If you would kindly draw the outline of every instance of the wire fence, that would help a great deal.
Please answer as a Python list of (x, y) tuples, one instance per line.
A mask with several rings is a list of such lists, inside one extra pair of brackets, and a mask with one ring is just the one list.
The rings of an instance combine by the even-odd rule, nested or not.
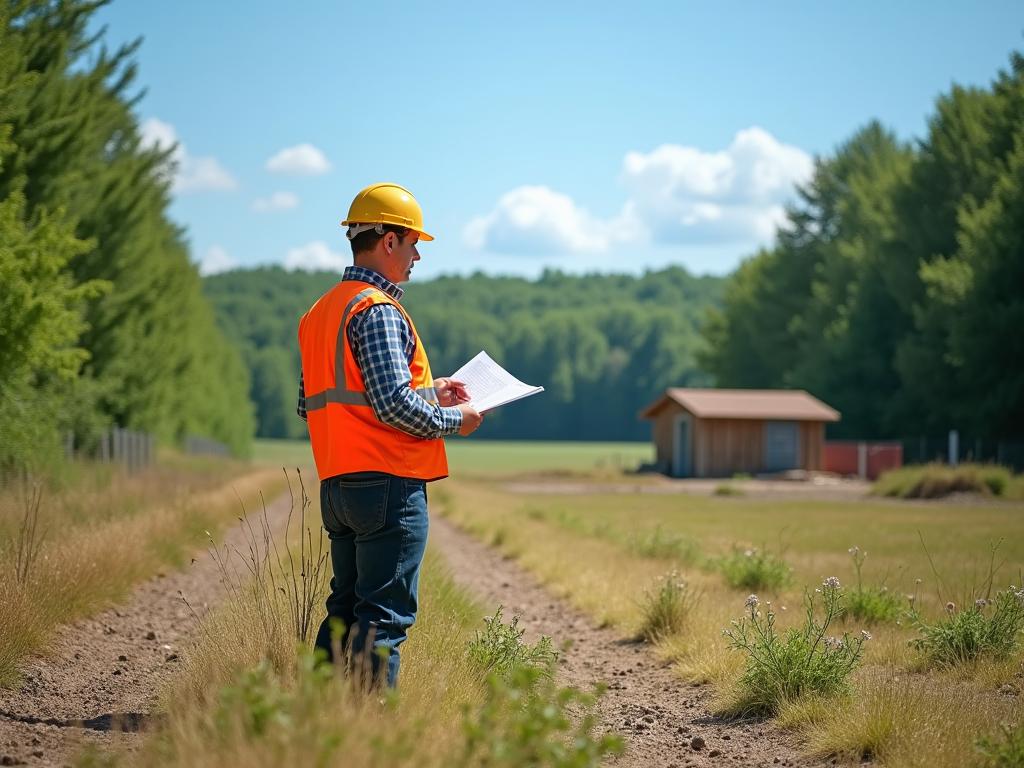
[(962, 436), (954, 432), (942, 438), (929, 437), (907, 438), (903, 440), (904, 464), (922, 464), (932, 462), (947, 464), (958, 464), (966, 462), (981, 463), (993, 463), (1012, 468), (1017, 472), (1024, 472), (1024, 441), (997, 440), (989, 438)]
[(223, 443), (208, 438), (189, 435), (184, 438), (185, 452), (189, 455), (206, 455), (227, 458), (231, 456), (231, 451), (229, 447)]

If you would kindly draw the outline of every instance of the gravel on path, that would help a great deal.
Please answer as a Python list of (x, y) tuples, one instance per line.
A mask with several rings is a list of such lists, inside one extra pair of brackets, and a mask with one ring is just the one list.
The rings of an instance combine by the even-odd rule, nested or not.
[(730, 721), (714, 716), (708, 708), (712, 693), (710, 686), (684, 684), (657, 655), (650, 644), (625, 639), (611, 629), (598, 628), (593, 621), (563, 600), (555, 597), (516, 563), (468, 535), (440, 516), (431, 518), (430, 542), (444, 557), (456, 581), (472, 591), (492, 612), (501, 604), (507, 617), (520, 616), (520, 627), (526, 629), (525, 639), (533, 643), (543, 635), (552, 637), (556, 648), (566, 641), (573, 643), (559, 660), (558, 683), (588, 689), (596, 682), (604, 682), (609, 688), (602, 699), (599, 729), (623, 734), (627, 745), (625, 753), (613, 761), (616, 766), (678, 768), (693, 766), (816, 766), (824, 763), (800, 757), (790, 737), (764, 720)]
[[(175, 672), (182, 642), (197, 626), (201, 617), (222, 600), (226, 591), (211, 556), (199, 555), (181, 572), (167, 572), (134, 588), (126, 602), (101, 614), (58, 629), (47, 654), (28, 660), (22, 670), (22, 683), (17, 690), (0, 690), (0, 765), (61, 766), (87, 741), (133, 750), (141, 743), (139, 732), (158, 724), (159, 718), (151, 713), (159, 690)], [(291, 504), (287, 491), (267, 505), (268, 521), (273, 529), (284, 524)], [(225, 533), (224, 544), (241, 548), (245, 545), (241, 528), (236, 525)]]

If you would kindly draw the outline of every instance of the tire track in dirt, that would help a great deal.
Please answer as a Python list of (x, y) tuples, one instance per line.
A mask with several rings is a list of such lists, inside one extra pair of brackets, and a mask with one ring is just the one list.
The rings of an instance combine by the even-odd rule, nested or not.
[(552, 637), (556, 648), (569, 639), (573, 646), (559, 659), (559, 683), (586, 688), (599, 681), (610, 686), (601, 703), (600, 729), (620, 732), (627, 742), (626, 752), (612, 763), (621, 766), (676, 768), (704, 766), (818, 766), (824, 763), (800, 758), (791, 738), (764, 720), (727, 721), (714, 716), (708, 708), (713, 693), (709, 686), (686, 684), (672, 673), (668, 665), (658, 660), (649, 644), (625, 639), (610, 629), (602, 629), (566, 601), (555, 597), (516, 563), (463, 532), (447, 520), (434, 516), (431, 520), (430, 543), (442, 553), (456, 581), (470, 590), (492, 611), (503, 604), (505, 617), (520, 616), (520, 624), (531, 643), (543, 635)]
[[(0, 765), (62, 766), (87, 740), (106, 747), (117, 744), (131, 751), (141, 743), (139, 732), (157, 724), (151, 713), (157, 693), (176, 670), (181, 644), (197, 626), (201, 617), (223, 600), (226, 591), (211, 556), (199, 554), (183, 571), (163, 574), (132, 589), (126, 602), (91, 618), (59, 628), (47, 653), (27, 661), (22, 670), (22, 682), (18, 690), (0, 690)], [(268, 522), (273, 530), (283, 526), (290, 508), (290, 495), (286, 492), (267, 505)], [(240, 525), (226, 530), (223, 543), (245, 552), (247, 548)]]

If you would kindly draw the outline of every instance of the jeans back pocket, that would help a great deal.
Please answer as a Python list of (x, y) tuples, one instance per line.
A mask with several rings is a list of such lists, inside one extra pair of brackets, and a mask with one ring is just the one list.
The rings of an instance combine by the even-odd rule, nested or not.
[(330, 483), (329, 494), (332, 509), (340, 522), (358, 534), (368, 534), (379, 530), (385, 524), (390, 481), (390, 477), (382, 477), (354, 480), (334, 480)]

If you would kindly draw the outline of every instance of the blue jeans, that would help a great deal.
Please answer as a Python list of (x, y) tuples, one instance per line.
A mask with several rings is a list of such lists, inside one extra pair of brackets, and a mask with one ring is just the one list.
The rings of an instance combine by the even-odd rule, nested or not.
[[(398, 647), (405, 639), (416, 617), (419, 572), (426, 546), (428, 527), (426, 482), (375, 472), (361, 472), (336, 476), (321, 482), (321, 508), (323, 524), (329, 535), (333, 575), (326, 604), (328, 614), (318, 631), (316, 647), (327, 652), (328, 658), (334, 662), (331, 638), (332, 619), (340, 620), (344, 630), (340, 647), (350, 649), (352, 664), (359, 664), (368, 657), (374, 681), (380, 681), (386, 659), (386, 683), (390, 688), (396, 685), (400, 662)], [(372, 638), (372, 649), (367, 648), (368, 638)]]

